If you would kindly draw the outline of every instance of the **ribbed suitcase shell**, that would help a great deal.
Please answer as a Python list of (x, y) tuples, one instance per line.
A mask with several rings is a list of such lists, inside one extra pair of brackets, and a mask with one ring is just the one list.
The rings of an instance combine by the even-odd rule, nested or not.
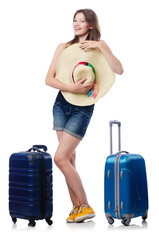
[(15, 153), (10, 156), (9, 163), (9, 211), (12, 218), (13, 222), (16, 222), (16, 218), (28, 219), (31, 226), (35, 226), (34, 220), (45, 219), (50, 226), (53, 223), (50, 219), (52, 216), (53, 207), (52, 202), (53, 201), (52, 196), (52, 158), (48, 153), (44, 152), (18, 152), (20, 153)]
[[(144, 159), (141, 155), (133, 154), (121, 154), (119, 161), (119, 168), (116, 172), (115, 167), (115, 162), (118, 155), (111, 155), (106, 159), (105, 170), (105, 179), (104, 183), (105, 187), (105, 195), (104, 193), (105, 201), (104, 199), (105, 205), (105, 212), (109, 223), (113, 223), (111, 217), (115, 218), (124, 219), (130, 219), (134, 217), (143, 216), (145, 219), (147, 214), (148, 208), (148, 200), (147, 181), (145, 163)], [(119, 176), (114, 176), (117, 174)], [(118, 184), (118, 186), (115, 185)]]

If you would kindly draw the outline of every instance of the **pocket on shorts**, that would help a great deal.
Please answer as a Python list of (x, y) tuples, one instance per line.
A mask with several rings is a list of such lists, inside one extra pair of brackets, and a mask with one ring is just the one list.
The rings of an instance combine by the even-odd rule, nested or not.
[(77, 107), (75, 107), (75, 110), (80, 113), (86, 116), (87, 118), (91, 118), (91, 117), (93, 113), (93, 111), (89, 111), (83, 108)]
[(75, 110), (80, 113), (81, 113), (87, 117), (90, 118), (92, 115), (92, 113), (87, 111), (84, 111), (82, 108), (82, 110), (77, 107), (75, 107)]
[(55, 107), (59, 105), (61, 103), (58, 101), (54, 103), (53, 107)]

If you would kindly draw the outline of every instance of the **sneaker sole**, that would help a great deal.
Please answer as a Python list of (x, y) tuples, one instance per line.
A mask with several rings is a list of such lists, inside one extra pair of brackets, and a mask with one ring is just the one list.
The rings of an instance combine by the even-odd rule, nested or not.
[(83, 220), (89, 219), (95, 217), (95, 214), (86, 214), (88, 215), (84, 215), (76, 218), (75, 219), (76, 224), (78, 222), (85, 221)]
[(74, 223), (75, 221), (70, 219), (66, 219), (66, 222), (69, 223)]

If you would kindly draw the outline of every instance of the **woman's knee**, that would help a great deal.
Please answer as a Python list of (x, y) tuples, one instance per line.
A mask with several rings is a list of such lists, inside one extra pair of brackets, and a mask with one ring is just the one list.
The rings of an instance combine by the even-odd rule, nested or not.
[(71, 156), (70, 158), (70, 162), (75, 168), (75, 163), (76, 155), (75, 151), (74, 151)]
[(61, 156), (57, 153), (56, 153), (54, 157), (54, 162), (56, 165), (56, 166), (60, 168), (60, 167), (62, 164), (63, 160)]
[(67, 156), (65, 156), (61, 153), (56, 152), (55, 156), (54, 157), (54, 161), (57, 167), (61, 169), (68, 163), (71, 163), (75, 168), (75, 160), (76, 156), (75, 151), (74, 151), (69, 159), (69, 156), (67, 159)]
[(54, 157), (54, 161), (56, 165), (59, 169), (63, 169), (64, 167), (67, 163), (67, 158), (65, 156), (60, 153), (56, 153)]

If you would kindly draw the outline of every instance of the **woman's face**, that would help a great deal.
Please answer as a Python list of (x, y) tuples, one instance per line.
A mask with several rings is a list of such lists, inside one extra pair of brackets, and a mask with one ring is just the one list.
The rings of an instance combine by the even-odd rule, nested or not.
[(88, 22), (87, 22), (85, 17), (83, 13), (81, 12), (79, 13), (77, 13), (73, 21), (73, 26), (76, 37), (77, 36), (81, 37), (86, 35), (91, 27), (90, 27)]

